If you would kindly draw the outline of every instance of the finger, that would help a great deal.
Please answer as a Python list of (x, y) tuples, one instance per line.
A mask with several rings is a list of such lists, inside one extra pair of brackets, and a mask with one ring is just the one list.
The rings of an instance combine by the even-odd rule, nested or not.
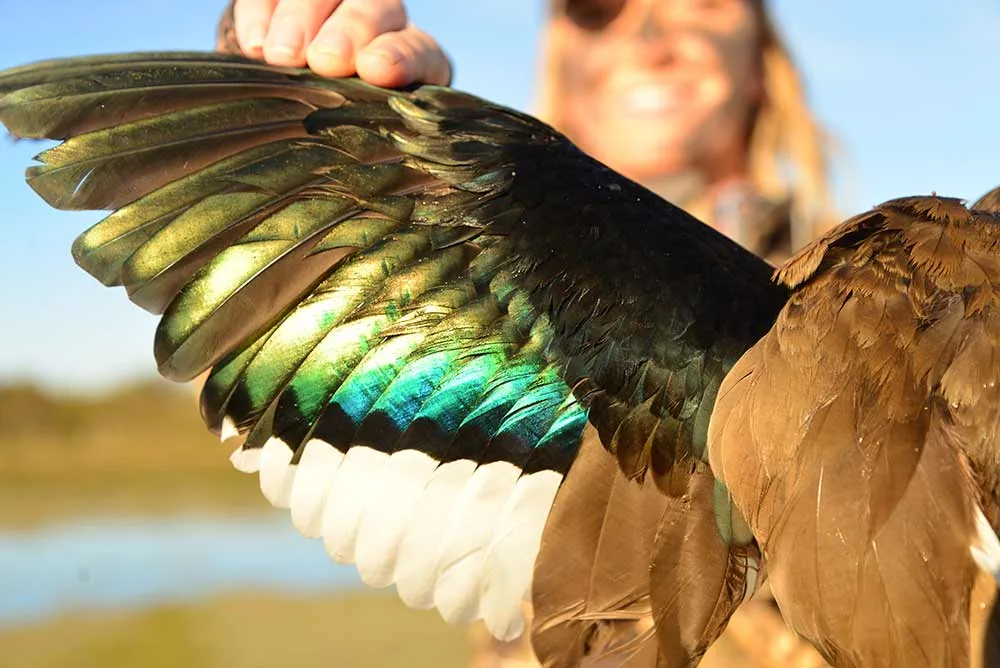
[(449, 59), (435, 40), (417, 27), (411, 25), (401, 31), (380, 35), (358, 52), (356, 60), (357, 73), (363, 79), (378, 86), (397, 87), (417, 82), (446, 85), (450, 82), (452, 69)]
[(310, 67), (319, 74), (327, 76), (349, 76), (356, 72), (355, 55), (380, 34), (402, 30), (407, 24), (406, 12), (400, 0), (344, 0), (335, 12), (327, 19), (310, 45), (307, 52), (307, 60)]
[(263, 58), (263, 47), (271, 17), (273, 13), (277, 0), (236, 0), (233, 8), (235, 29), (239, 46), (245, 55), (252, 58)]
[(338, 8), (342, 4), (342, 0), (279, 0), (272, 17), (264, 45), (264, 56), (268, 63), (287, 66), (304, 66), (306, 62), (306, 49), (324, 23)]

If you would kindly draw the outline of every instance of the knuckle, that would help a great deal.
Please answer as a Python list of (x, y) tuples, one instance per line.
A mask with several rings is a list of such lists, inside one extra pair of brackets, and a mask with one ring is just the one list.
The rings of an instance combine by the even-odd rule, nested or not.
[(338, 26), (351, 36), (353, 42), (359, 47), (370, 42), (382, 32), (372, 16), (361, 10), (353, 7), (344, 7), (341, 12), (334, 15)]
[(273, 12), (273, 20), (292, 21), (297, 21), (301, 20), (302, 13), (308, 8), (308, 3), (301, 0), (279, 0)]
[(252, 23), (258, 23), (264, 20), (265, 16), (264, 8), (259, 0), (237, 0), (233, 6), (233, 14), (234, 22), (238, 25)]
[(357, 5), (351, 5), (369, 14), (374, 22), (385, 27), (382, 31), (398, 30), (407, 24), (407, 13), (405, 5), (399, 0), (368, 0)]
[(338, 22), (343, 21), (343, 25), (365, 39), (366, 44), (380, 34), (402, 29), (406, 24), (406, 13), (401, 2), (346, 2), (339, 7), (334, 16)]

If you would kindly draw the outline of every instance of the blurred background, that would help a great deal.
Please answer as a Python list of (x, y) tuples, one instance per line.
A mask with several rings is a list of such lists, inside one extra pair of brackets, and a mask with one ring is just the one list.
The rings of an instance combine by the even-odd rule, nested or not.
[[(462, 666), (470, 650), (466, 633), (446, 626), (434, 614), (409, 611), (391, 593), (363, 590), (353, 570), (329, 563), (319, 542), (299, 538), (284, 512), (273, 511), (259, 494), (256, 480), (231, 471), (227, 448), (204, 433), (190, 390), (155, 378), (151, 346), (156, 320), (75, 268), (68, 251), (73, 237), (102, 216), (50, 211), (23, 183), (23, 170), (41, 145), (0, 140), (0, 312), (5, 316), (0, 331), (0, 666), (300, 666)], [(993, 0), (883, 2), (852, 0), (831, 4), (775, 0), (771, 3), (807, 80), (809, 97), (836, 143), (837, 207), (846, 217), (890, 197), (935, 192), (973, 199), (1000, 182), (1000, 136), (995, 123), (1000, 103), (1000, 4)], [(138, 50), (211, 49), (222, 0), (129, 1), (0, 0), (0, 69), (53, 57)], [(541, 0), (470, 3), (457, 0), (411, 0), (411, 19), (441, 41), (456, 65), (455, 86), (531, 112)]]

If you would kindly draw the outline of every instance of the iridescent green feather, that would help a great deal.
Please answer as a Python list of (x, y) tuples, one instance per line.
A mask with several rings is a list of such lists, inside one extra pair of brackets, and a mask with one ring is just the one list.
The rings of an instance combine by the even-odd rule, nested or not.
[(73, 255), (78, 264), (106, 285), (122, 285), (122, 267), (137, 250), (165, 226), (174, 222), (177, 216), (205, 197), (229, 188), (231, 184), (222, 177), (246, 165), (272, 158), (282, 152), (296, 149), (292, 142), (276, 142), (253, 148), (218, 162), (203, 170), (184, 175), (160, 188), (149, 193), (117, 210), (79, 236), (73, 244)]

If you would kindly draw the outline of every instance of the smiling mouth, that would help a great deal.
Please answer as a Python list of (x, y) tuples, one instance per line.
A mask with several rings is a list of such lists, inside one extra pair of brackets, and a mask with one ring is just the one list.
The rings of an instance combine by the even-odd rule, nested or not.
[(679, 85), (642, 84), (625, 88), (619, 88), (611, 93), (618, 100), (617, 105), (628, 116), (638, 118), (649, 116), (661, 116), (667, 114), (675, 113), (683, 108), (689, 101)]

